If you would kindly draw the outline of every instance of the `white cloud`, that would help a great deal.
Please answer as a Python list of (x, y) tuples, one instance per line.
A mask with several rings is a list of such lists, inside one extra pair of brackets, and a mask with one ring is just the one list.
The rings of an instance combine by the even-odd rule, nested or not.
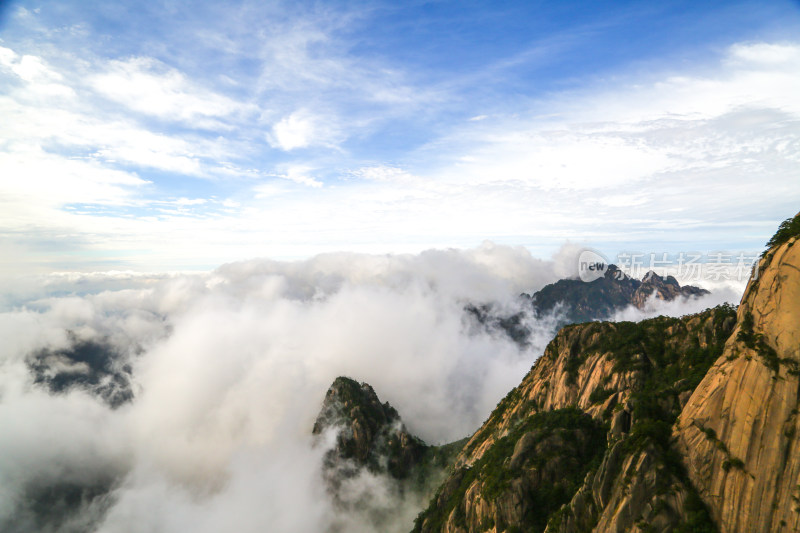
[(34, 209), (38, 206), (60, 206), (71, 203), (120, 204), (130, 202), (133, 197), (133, 190), (149, 183), (135, 174), (106, 168), (90, 160), (69, 159), (47, 153), (37, 146), (24, 146), (14, 145), (10, 153), (0, 153), (0, 166), (4, 175), (2, 182), (2, 201), (6, 204), (3, 217), (11, 225), (10, 215), (22, 217), (25, 209)]
[(590, 189), (608, 189), (647, 178), (669, 166), (670, 160), (667, 154), (655, 147), (648, 147), (611, 135), (602, 136), (583, 133), (579, 131), (544, 131), (509, 132), (487, 139), (483, 145), (470, 153), (471, 160), (459, 164), (450, 171), (457, 174), (459, 182), (465, 179), (475, 182), (515, 181), (544, 190), (559, 189), (583, 190)]
[(42, 96), (53, 97), (70, 97), (75, 95), (74, 90), (61, 82), (64, 78), (51, 68), (39, 57), (31, 55), (20, 56), (8, 48), (0, 47), (0, 66), (5, 67), (15, 74), (22, 80), (27, 82), (26, 90)]
[[(272, 17), (260, 29), (257, 40), (253, 44), (263, 67), (258, 81), (260, 89), (267, 93), (279, 91), (297, 95), (316, 94), (348, 93), (358, 101), (375, 103), (392, 107), (413, 108), (424, 102), (430, 102), (442, 97), (434, 88), (415, 86), (403, 71), (364, 55), (355, 55), (351, 50), (352, 44), (340, 36), (343, 28), (361, 23), (368, 11), (346, 10), (335, 11), (323, 6), (306, 14), (300, 20), (282, 21)], [(342, 103), (349, 107), (350, 102), (345, 99)]]
[(412, 176), (407, 172), (400, 168), (389, 166), (372, 166), (355, 169), (350, 173), (358, 178), (370, 181), (385, 182), (393, 182), (393, 183), (414, 181), (419, 179)]
[(280, 174), (279, 177), (292, 181), (296, 183), (316, 188), (322, 187), (323, 183), (313, 177), (314, 168), (302, 165), (291, 165), (286, 170), (285, 174)]
[(201, 166), (201, 159), (196, 150), (207, 148), (207, 143), (191, 143), (183, 139), (150, 131), (132, 123), (88, 114), (68, 108), (54, 106), (49, 101), (26, 103), (12, 97), (0, 98), (0, 109), (9, 120), (0, 126), (0, 138), (15, 141), (2, 147), (9, 152), (14, 151), (20, 144), (37, 145), (58, 144), (63, 154), (49, 153), (54, 157), (71, 158), (71, 151), (79, 151), (84, 158), (87, 149), (98, 163), (105, 162), (109, 170), (113, 170), (117, 163), (153, 168), (190, 175), (201, 175), (209, 171)]
[(245, 106), (226, 97), (195, 85), (181, 72), (149, 57), (136, 57), (125, 60), (115, 60), (108, 63), (106, 72), (93, 75), (89, 81), (93, 88), (110, 99), (138, 112), (158, 117), (167, 120), (188, 122), (194, 127), (204, 128), (227, 129), (224, 122), (215, 119), (224, 119), (244, 110)]
[(314, 146), (322, 146), (335, 147), (340, 136), (330, 117), (317, 116), (302, 108), (279, 120), (272, 128), (272, 134), (268, 138), (272, 146), (287, 151)]
[[(51, 276), (55, 291), (101, 290), (129, 280), (133, 288), (85, 295), (28, 300), (25, 307), (0, 314), (1, 418), (5, 430), (0, 438), (0, 474), (4, 480), (0, 524), (24, 510), (19, 498), (39, 480), (89, 482), (107, 475), (117, 483), (107, 516), (82, 530), (116, 531), (215, 531), (233, 524), (241, 531), (261, 531), (265, 520), (284, 532), (299, 529), (322, 531), (335, 522), (350, 531), (360, 530), (345, 516), (339, 516), (324, 491), (319, 475), (323, 449), (311, 449), (310, 430), (328, 385), (340, 374), (371, 382), (382, 398), (396, 406), (412, 430), (433, 442), (456, 439), (473, 431), (510, 387), (517, 383), (549, 338), (551, 325), (534, 323), (534, 347), (522, 351), (507, 338), (469, 326), (462, 309), (465, 299), (491, 303), (513, 311), (520, 287), (530, 290), (552, 280), (552, 264), (535, 260), (525, 250), (488, 244), (471, 251), (435, 250), (412, 256), (323, 255), (301, 262), (252, 261), (227, 265), (209, 274), (189, 276), (133, 275), (121, 272)], [(84, 339), (109, 338), (133, 369), (135, 401), (114, 411), (79, 389), (53, 396), (34, 383), (24, 359), (38, 349), (69, 347), (68, 329)], [(399, 514), (399, 522), (383, 530), (406, 532), (422, 501), (415, 501)], [(378, 498), (386, 488), (380, 479), (365, 478), (353, 490), (367, 489)]]
[(779, 66), (788, 68), (797, 67), (800, 63), (800, 51), (796, 45), (788, 43), (752, 43), (748, 44), (737, 44), (730, 47), (730, 60), (735, 61), (740, 60), (757, 68), (766, 65), (770, 67)]
[(273, 132), (276, 146), (288, 151), (297, 148), (304, 148), (311, 144), (314, 134), (314, 123), (305, 113), (297, 112), (289, 116), (282, 118), (273, 128)]
[[(129, 117), (105, 110), (66, 68), (49, 67), (77, 92), (74, 101), (40, 98), (22, 89), (27, 83), (6, 67), (9, 92), (0, 102), (3, 159), (19, 176), (42, 175), (31, 182), (77, 199), (84, 183), (88, 188), (83, 202), (150, 206), (151, 210), (134, 218), (115, 212), (64, 213), (55, 194), (28, 195), (29, 203), (9, 201), (0, 217), (5, 228), (37, 228), (16, 245), (22, 259), (33, 257), (29, 250), (59, 234), (73, 249), (112, 250), (139, 250), (120, 259), (122, 267), (177, 269), (264, 254), (282, 257), (301, 257), (328, 250), (417, 251), (433, 246), (473, 246), (484, 239), (523, 243), (547, 254), (565, 240), (618, 242), (632, 237), (655, 240), (670, 226), (677, 238), (705, 248), (729, 232), (722, 223), (741, 224), (744, 235), (769, 233), (773, 222), (763, 222), (767, 206), (800, 200), (793, 176), (800, 153), (800, 110), (794, 95), (800, 92), (795, 44), (736, 45), (717, 63), (698, 68), (627, 77), (613, 87), (597, 84), (580, 92), (552, 96), (512, 116), (492, 112), (491, 120), (461, 121), (446, 135), (418, 150), (365, 161), (337, 147), (356, 130), (369, 134), (370, 120), (340, 120), (342, 108), (327, 97), (298, 108), (296, 100), (265, 91), (264, 115), (256, 128), (234, 108), (209, 106), (213, 116), (188, 109), (199, 120), (217, 120), (240, 127), (230, 138), (155, 131)], [(120, 61), (105, 69), (103, 60), (76, 72), (90, 80), (109, 73), (119, 82), (129, 76), (157, 86), (163, 76), (168, 94), (162, 109), (173, 109), (185, 94), (191, 104), (213, 95), (173, 68), (139, 58)], [(160, 211), (143, 192), (181, 196), (150, 176), (151, 168), (178, 177), (193, 176), (220, 180), (204, 184), (211, 192), (241, 204), (235, 209), (221, 209), (211, 200), (191, 211), (198, 216), (190, 222), (181, 219), (189, 210)], [(314, 63), (328, 54), (343, 60), (347, 55), (337, 43), (320, 38), (299, 44), (297, 53)], [(377, 111), (386, 120), (396, 111), (408, 119), (409, 107)], [(4, 63), (17, 64), (23, 54), (4, 52)], [(60, 163), (70, 173), (56, 184)], [(9, 186), (9, 191), (33, 190), (25, 184)], [(84, 164), (91, 179), (77, 179)], [(285, 154), (264, 150), (267, 142)], [(270, 124), (266, 143), (261, 123)], [(712, 197), (725, 210), (706, 203)], [(268, 86), (278, 92), (281, 79)], [(200, 243), (191, 235), (204, 234)]]
[(738, 305), (742, 295), (743, 287), (738, 290), (730, 287), (724, 287), (716, 290), (710, 294), (699, 297), (681, 298), (670, 301), (665, 301), (652, 297), (648, 300), (646, 306), (642, 309), (630, 306), (615, 313), (611, 320), (616, 321), (637, 321), (663, 316), (679, 317), (684, 315), (698, 313), (708, 308), (723, 304)]
[[(800, 201), (794, 175), (800, 151), (800, 109), (796, 95), (800, 93), (800, 69), (793, 67), (800, 56), (800, 44), (779, 45), (736, 45), (715, 65), (705, 65), (701, 75), (687, 69), (684, 74), (650, 72), (628, 78), (612, 87), (594, 84), (579, 92), (549, 96), (529, 112), (483, 121), (457, 124), (450, 134), (409, 156), (419, 169), (421, 160), (428, 160), (427, 170), (414, 172), (422, 179), (403, 188), (410, 202), (427, 215), (427, 226), (468, 234), (519, 236), (533, 242), (556, 231), (561, 238), (622, 241), (634, 238), (633, 233), (652, 240), (666, 227), (686, 229), (679, 239), (696, 242), (695, 246), (708, 247), (725, 232), (702, 232), (691, 229), (741, 223), (748, 233), (761, 231), (750, 225), (780, 198), (787, 204)], [(386, 195), (402, 193), (387, 186)]]
[[(16, 250), (17, 268), (25, 269), (23, 256), (39, 255), (49, 261), (60, 246), (75, 251), (84, 249), (90, 243), (100, 244), (102, 233), (117, 242), (142, 242), (139, 233), (146, 226), (156, 226), (142, 216), (137, 223), (111, 206), (164, 207), (148, 198), (163, 188), (149, 179), (151, 169), (185, 176), (214, 177), (220, 174), (239, 177), (244, 173), (227, 161), (234, 157), (230, 142), (222, 138), (210, 140), (184, 133), (176, 134), (148, 129), (132, 118), (103, 107), (85, 83), (104, 62), (82, 62), (66, 53), (55, 67), (39, 56), (18, 53), (7, 47), (0, 50), (0, 81), (7, 90), (0, 98), (0, 112), (4, 118), (0, 127), (0, 222), (8, 248)], [(192, 88), (185, 76), (164, 67), (164, 74), (169, 82), (162, 89), (171, 95), (159, 110), (175, 109), (186, 104), (182, 116), (204, 119), (197, 114), (218, 115), (220, 120), (231, 109), (242, 110), (242, 106)], [(147, 76), (146, 68), (159, 66), (142, 59), (129, 62), (111, 63), (122, 72), (127, 66), (135, 82), (144, 78), (144, 84), (158, 85), (157, 75)], [(72, 99), (53, 98), (49, 87), (54, 84), (68, 88)], [(70, 204), (90, 205), (90, 212), (64, 207)], [(119, 247), (106, 241), (100, 246), (112, 251)], [(41, 242), (49, 243), (50, 250), (44, 253)], [(197, 207), (210, 199), (194, 199)]]

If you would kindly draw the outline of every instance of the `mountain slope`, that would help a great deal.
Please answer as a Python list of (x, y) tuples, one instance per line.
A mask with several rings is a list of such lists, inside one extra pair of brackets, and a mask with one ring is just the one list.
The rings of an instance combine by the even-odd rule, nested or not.
[[(678, 319), (662, 317), (637, 323), (587, 323), (563, 327), (519, 386), (508, 394), (461, 451), (449, 477), (414, 525), (417, 532), (544, 531), (549, 533), (608, 532), (761, 532), (800, 531), (800, 452), (797, 441), (800, 418), (800, 246), (800, 215), (782, 224), (760, 262), (737, 311), (726, 305)], [(588, 454), (582, 446), (593, 433), (592, 424), (577, 422), (589, 419), (606, 431), (605, 442), (593, 441), (596, 451)], [(539, 426), (549, 417), (563, 418), (567, 412), (573, 419), (542, 436)], [(553, 435), (561, 435), (558, 445), (537, 447)], [(584, 471), (582, 483), (575, 483)]]
[[(653, 531), (678, 531), (681, 526), (713, 531), (709, 519), (670, 448), (670, 429), (695, 386), (721, 353), (734, 325), (734, 310), (723, 306), (681, 319), (662, 317), (637, 323), (589, 323), (563, 327), (518, 387), (511, 391), (464, 447), (451, 474), (415, 525), (416, 532), (536, 531), (633, 531), (642, 520), (656, 527)], [(555, 423), (548, 418), (568, 419), (570, 423)], [(550, 428), (543, 435), (540, 426)]]

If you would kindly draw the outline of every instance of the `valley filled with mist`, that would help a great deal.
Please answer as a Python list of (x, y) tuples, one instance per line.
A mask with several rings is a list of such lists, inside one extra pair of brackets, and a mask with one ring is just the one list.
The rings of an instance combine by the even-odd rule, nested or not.
[[(0, 453), (3, 478), (0, 519), (5, 531), (219, 531), (222, 527), (253, 532), (266, 523), (281, 531), (327, 531), (335, 524), (347, 531), (367, 531), (372, 527), (359, 512), (341, 513), (322, 484), (322, 459), (328, 444), (312, 438), (311, 429), (329, 385), (340, 375), (370, 383), (399, 413), (411, 432), (430, 444), (448, 443), (472, 435), (503, 396), (520, 381), (554, 335), (559, 318), (557, 312), (538, 316), (520, 293), (534, 291), (576, 270), (576, 250), (566, 246), (554, 260), (535, 260), (525, 249), (487, 244), (469, 251), (432, 250), (416, 255), (329, 254), (298, 262), (255, 260), (225, 265), (207, 274), (132, 275), (121, 272), (49, 277), (27, 301), (19, 291), (16, 303), (1, 314)], [(388, 476), (364, 475), (357, 490), (370, 491), (372, 508), (405, 506), (381, 531), (408, 531), (425, 502), (421, 495), (408, 494), (399, 499)], [(654, 300), (650, 311), (629, 307), (619, 313), (629, 321), (659, 314), (680, 315), (739, 298), (735, 286), (721, 287), (705, 297), (665, 302)], [(498, 315), (520, 314), (528, 337), (520, 344), (498, 326), (479, 321), (464, 308), (470, 304), (487, 305)]]

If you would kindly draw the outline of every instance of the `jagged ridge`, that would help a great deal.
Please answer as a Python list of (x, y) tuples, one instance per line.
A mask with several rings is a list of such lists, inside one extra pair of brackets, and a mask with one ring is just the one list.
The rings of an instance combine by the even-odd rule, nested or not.
[(661, 300), (670, 301), (680, 297), (696, 297), (709, 293), (704, 289), (688, 285), (682, 287), (673, 276), (662, 277), (652, 271), (648, 272), (641, 281), (626, 275), (617, 266), (612, 264), (607, 269), (603, 276), (590, 282), (585, 282), (578, 279), (563, 279), (542, 288), (530, 297), (531, 305), (540, 316), (553, 311), (557, 306), (561, 306), (564, 313), (564, 324), (609, 319), (614, 313), (632, 305), (641, 309), (652, 295)]

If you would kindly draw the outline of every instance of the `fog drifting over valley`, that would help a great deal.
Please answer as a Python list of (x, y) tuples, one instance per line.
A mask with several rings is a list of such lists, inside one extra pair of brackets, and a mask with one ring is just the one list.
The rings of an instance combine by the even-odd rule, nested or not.
[[(311, 428), (329, 384), (340, 374), (371, 384), (381, 398), (396, 407), (411, 432), (432, 444), (449, 442), (472, 434), (498, 402), (524, 376), (554, 334), (554, 317), (524, 316), (531, 333), (528, 346), (519, 346), (502, 332), (476, 323), (463, 311), (467, 303), (486, 304), (506, 314), (523, 310), (520, 295), (572, 274), (578, 247), (566, 246), (550, 261), (535, 259), (523, 248), (487, 244), (472, 250), (432, 250), (416, 255), (377, 256), (340, 253), (294, 262), (255, 260), (225, 265), (210, 273), (142, 275), (110, 273), (52, 275), (8, 290), (7, 309), (0, 317), (0, 524), (4, 531), (182, 532), (187, 531), (328, 531), (335, 525), (347, 531), (370, 530), (357, 514), (343, 515), (332, 506), (319, 475), (324, 446), (312, 446)], [(649, 310), (623, 310), (616, 319), (635, 320), (659, 314), (682, 315), (727, 301), (737, 303), (743, 286), (713, 286), (711, 294), (697, 301), (654, 302)], [(353, 490), (370, 492), (374, 504), (401, 508), (385, 531), (408, 531), (422, 503), (410, 497), (399, 506), (383, 480), (365, 475), (353, 482)], [(56, 493), (73, 495), (52, 506)], [(57, 515), (71, 505), (80, 512)]]

